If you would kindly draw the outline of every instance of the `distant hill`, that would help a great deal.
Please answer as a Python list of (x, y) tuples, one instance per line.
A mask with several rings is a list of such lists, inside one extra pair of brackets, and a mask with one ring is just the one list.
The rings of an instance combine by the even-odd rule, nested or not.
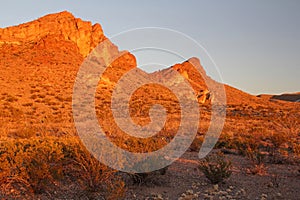
[(258, 97), (271, 100), (278, 100), (292, 102), (300, 102), (300, 92), (296, 93), (283, 94), (279, 95), (267, 95), (261, 94), (263, 95), (258, 95)]
[(276, 99), (285, 101), (296, 102), (300, 102), (300, 93), (296, 93), (292, 94), (289, 94), (275, 95), (270, 98), (272, 99)]

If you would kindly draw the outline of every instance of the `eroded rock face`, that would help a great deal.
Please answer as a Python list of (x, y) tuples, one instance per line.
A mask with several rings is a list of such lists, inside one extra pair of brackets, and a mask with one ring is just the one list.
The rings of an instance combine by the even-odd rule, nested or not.
[(100, 42), (106, 39), (103, 33), (102, 27), (98, 24), (91, 25), (91, 22), (82, 21), (81, 19), (75, 17), (70, 13), (65, 11), (60, 13), (47, 15), (36, 20), (31, 22), (26, 23), (16, 26), (5, 28), (0, 28), (0, 46), (4, 44), (9, 44), (18, 45), (26, 43), (38, 42), (46, 36), (53, 35), (56, 37), (61, 37), (66, 40), (74, 42), (78, 47), (80, 54), (85, 58), (93, 48)]

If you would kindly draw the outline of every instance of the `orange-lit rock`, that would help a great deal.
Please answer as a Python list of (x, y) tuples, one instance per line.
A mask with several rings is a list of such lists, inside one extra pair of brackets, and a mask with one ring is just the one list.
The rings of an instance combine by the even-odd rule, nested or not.
[(19, 45), (23, 43), (28, 43), (37, 42), (42, 39), (46, 36), (53, 35), (60, 36), (66, 40), (74, 42), (78, 47), (81, 54), (85, 57), (97, 44), (105, 39), (101, 26), (97, 24), (92, 25), (91, 22), (82, 21), (82, 20), (74, 17), (71, 13), (65, 11), (60, 13), (47, 15), (36, 20), (31, 22), (26, 23), (16, 26), (5, 28), (0, 28), (0, 45), (7, 44), (12, 44)]

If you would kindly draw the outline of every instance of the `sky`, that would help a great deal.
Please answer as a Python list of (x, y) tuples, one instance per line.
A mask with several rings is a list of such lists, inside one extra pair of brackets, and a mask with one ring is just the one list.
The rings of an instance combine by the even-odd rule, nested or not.
[[(72, 13), (77, 17), (93, 23), (100, 23), (106, 36), (109, 38), (128, 30), (145, 27), (159, 27), (173, 30), (182, 33), (196, 41), (206, 50), (216, 66), (222, 81), (227, 84), (252, 94), (274, 94), (300, 92), (300, 1), (296, 0), (253, 0), (249, 1), (231, 0), (214, 0), (210, 1), (192, 0), (183, 1), (179, 0), (155, 0), (151, 1), (143, 0), (116, 1), (110, 0), (99, 1), (95, 0), (74, 0), (70, 1), (64, 0), (31, 0), (21, 1), (12, 0), (1, 2), (0, 13), (0, 28), (31, 21), (47, 14), (66, 10)], [(210, 72), (210, 66), (205, 66), (206, 60), (205, 55), (202, 55), (201, 61), (210, 76), (218, 80), (215, 74)], [(172, 65), (178, 61), (166, 56), (167, 61)], [(120, 46), (121, 49), (126, 49), (126, 44)]]

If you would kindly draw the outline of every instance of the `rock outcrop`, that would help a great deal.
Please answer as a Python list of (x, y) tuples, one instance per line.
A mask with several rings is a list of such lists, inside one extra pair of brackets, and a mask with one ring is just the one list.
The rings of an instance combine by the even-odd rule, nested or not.
[(68, 41), (74, 42), (77, 46), (81, 55), (85, 58), (89, 53), (97, 44), (106, 39), (103, 33), (102, 27), (98, 24), (91, 25), (91, 22), (87, 22), (73, 16), (71, 13), (65, 11), (60, 13), (54, 14), (50, 14), (40, 18), (34, 21), (26, 23), (16, 26), (5, 28), (0, 28), (0, 46), (4, 44), (20, 45), (24, 43), (33, 43), (38, 42), (47, 36), (53, 35), (60, 39), (62, 38)]

